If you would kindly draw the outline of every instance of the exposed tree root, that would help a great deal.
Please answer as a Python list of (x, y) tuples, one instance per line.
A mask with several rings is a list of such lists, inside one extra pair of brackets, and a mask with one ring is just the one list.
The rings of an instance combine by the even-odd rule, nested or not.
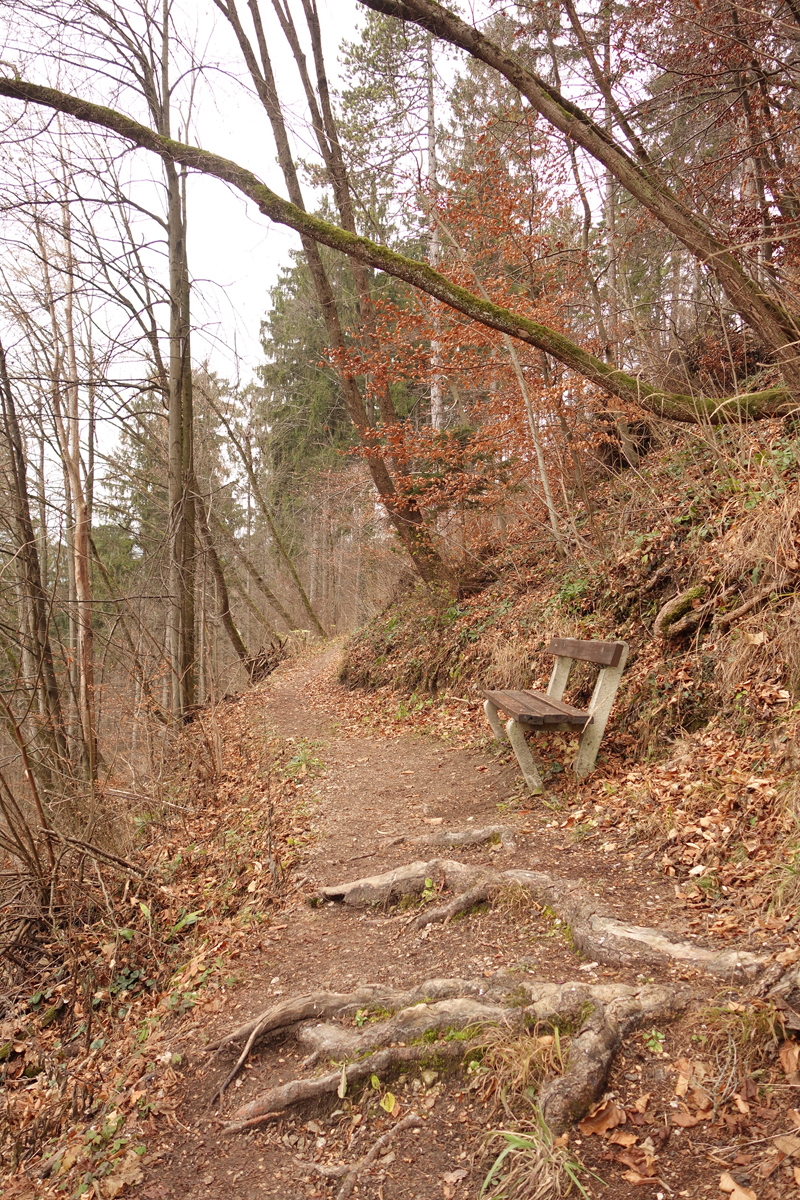
[(294, 1080), (270, 1089), (234, 1113), (231, 1120), (224, 1128), (224, 1133), (236, 1133), (246, 1128), (254, 1121), (282, 1108), (337, 1093), (345, 1080), (346, 1086), (361, 1082), (374, 1074), (380, 1076), (397, 1066), (420, 1062), (434, 1055), (437, 1059), (457, 1060), (463, 1056), (465, 1045), (459, 1042), (444, 1042), (433, 1051), (430, 1045), (412, 1046), (397, 1046), (381, 1050), (357, 1063), (353, 1063), (332, 1073), (311, 1079)]
[(537, 902), (550, 908), (568, 924), (573, 945), (582, 953), (600, 962), (613, 965), (634, 965), (683, 964), (732, 981), (751, 981), (767, 966), (768, 958), (743, 950), (732, 949), (721, 951), (704, 948), (693, 942), (680, 940), (658, 929), (631, 924), (598, 912), (599, 902), (595, 897), (584, 891), (578, 882), (550, 876), (541, 872), (509, 870), (503, 873), (503, 878), (526, 887)]
[(419, 991), (451, 990), (458, 984), (462, 993), (439, 1001), (415, 1003), (387, 1019), (356, 1029), (325, 1023), (299, 1030), (298, 1039), (315, 1047), (314, 1059), (332, 1052), (340, 1056), (365, 1055), (360, 1059), (319, 1077), (292, 1080), (272, 1088), (236, 1111), (224, 1130), (227, 1134), (245, 1130), (292, 1105), (322, 1098), (378, 1074), (432, 1057), (459, 1062), (481, 1039), (472, 1038), (437, 1041), (435, 1045), (419, 1041), (428, 1031), (504, 1024), (518, 1028), (524, 1023), (579, 1021), (580, 1025), (570, 1043), (566, 1073), (543, 1084), (539, 1102), (548, 1125), (557, 1132), (582, 1115), (602, 1093), (613, 1058), (624, 1036), (644, 1022), (672, 1019), (688, 1002), (689, 991), (658, 985), (635, 987), (621, 984), (589, 985), (574, 982), (561, 984), (516, 981), (514, 1005), (502, 994), (512, 981), (508, 976), (484, 987), (473, 981), (433, 980), (421, 985)]
[(548, 1081), (541, 1088), (539, 1098), (542, 1115), (552, 1131), (558, 1134), (585, 1114), (590, 1105), (602, 1095), (614, 1056), (625, 1036), (644, 1022), (673, 1019), (686, 1005), (689, 993), (665, 987), (649, 985), (632, 994), (622, 994), (601, 1005), (577, 1032), (570, 1044), (567, 1070), (565, 1074)]
[(335, 1200), (346, 1200), (351, 1194), (360, 1174), (368, 1170), (382, 1149), (386, 1146), (400, 1133), (409, 1128), (422, 1126), (422, 1119), (415, 1113), (411, 1113), (396, 1123), (394, 1127), (378, 1138), (365, 1156), (349, 1170)]
[[(556, 1134), (582, 1115), (602, 1093), (613, 1058), (624, 1036), (644, 1021), (670, 1020), (688, 1001), (688, 992), (670, 986), (528, 982), (501, 971), (488, 980), (432, 979), (406, 991), (366, 984), (348, 993), (321, 992), (283, 1000), (214, 1044), (217, 1051), (234, 1042), (244, 1047), (218, 1095), (222, 1093), (258, 1040), (291, 1027), (297, 1040), (311, 1051), (302, 1066), (307, 1071), (322, 1060), (351, 1061), (317, 1077), (295, 1079), (272, 1088), (235, 1112), (225, 1132), (240, 1131), (291, 1105), (321, 1099), (375, 1075), (430, 1057), (458, 1060), (477, 1043), (470, 1040), (472, 1028), (572, 1020), (579, 1026), (570, 1042), (566, 1073), (542, 1084), (539, 1100), (546, 1123)], [(764, 970), (767, 960), (744, 951), (715, 951), (681, 941), (660, 930), (630, 924), (598, 912), (598, 901), (577, 882), (533, 871), (471, 867), (447, 858), (413, 862), (383, 873), (321, 889), (320, 899), (356, 906), (385, 905), (405, 895), (422, 893), (433, 880), (456, 893), (448, 902), (420, 913), (414, 921), (418, 929), (437, 921), (445, 922), (473, 905), (492, 898), (503, 885), (514, 884), (525, 889), (534, 903), (559, 915), (575, 947), (596, 960), (617, 965), (681, 963), (730, 979), (753, 979)], [(446, 1029), (470, 1031), (458, 1038), (426, 1043), (427, 1034)], [(362, 1172), (368, 1164), (365, 1158), (355, 1169)], [(491, 836), (502, 836), (498, 827), (491, 827)]]
[(474, 906), (490, 899), (497, 890), (498, 883), (487, 882), (478, 885), (470, 890), (458, 894), (446, 904), (441, 906), (424, 910), (414, 922), (415, 929), (421, 929), (431, 924), (440, 923), (448, 924), (453, 917), (468, 910)]
[(664, 640), (669, 640), (695, 630), (712, 606), (707, 602), (703, 603), (707, 590), (705, 584), (699, 584), (683, 591), (666, 602), (657, 614), (654, 624), (654, 632)]
[(423, 836), (405, 839), (397, 839), (396, 845), (402, 841), (409, 845), (424, 845), (456, 848), (483, 844), (487, 842), (499, 842), (507, 850), (515, 850), (516, 844), (513, 828), (505, 825), (490, 825), (482, 828), (453, 831), (442, 830)]
[(461, 891), (476, 885), (485, 878), (496, 878), (499, 874), (492, 868), (469, 866), (455, 860), (434, 859), (427, 861), (417, 861), (377, 875), (364, 877), (353, 881), (321, 888), (319, 892), (319, 899), (344, 903), (349, 906), (360, 907), (382, 904), (387, 905), (399, 900), (406, 894), (420, 894), (426, 889), (426, 880), (431, 879), (436, 883)]
[[(454, 998), (463, 1005), (468, 1004), (467, 997), (483, 995), (487, 989), (477, 982), (457, 979), (431, 979), (410, 990), (403, 991), (369, 984), (348, 993), (320, 992), (293, 998), (272, 1006), (253, 1020), (239, 1027), (205, 1048), (207, 1052), (219, 1051), (229, 1045), (244, 1040), (246, 1044), (235, 1065), (212, 1098), (211, 1103), (221, 1096), (239, 1072), (255, 1044), (272, 1033), (281, 1032), (310, 1020), (352, 1016), (361, 1009), (366, 1010), (371, 1006), (387, 1010), (400, 1010), (392, 1021), (372, 1024), (362, 1034), (351, 1034), (340, 1025), (318, 1023), (303, 1030), (299, 1036), (307, 1044), (315, 1045), (311, 1062), (327, 1054), (347, 1055), (403, 1037), (412, 1038), (443, 1025), (430, 1002)], [(476, 1012), (464, 1020), (490, 1019), (497, 1014), (489, 1011), (484, 1004), (482, 1013)], [(443, 1022), (453, 1024), (459, 1019), (454, 1008)], [(313, 1033), (315, 1028), (326, 1032), (328, 1041), (325, 1045), (323, 1032), (315, 1043)]]
[[(505, 882), (517, 883), (529, 891), (533, 900), (555, 912), (569, 927), (572, 940), (578, 950), (599, 962), (615, 965), (683, 964), (732, 981), (753, 981), (766, 966), (768, 959), (745, 950), (712, 950), (676, 938), (664, 931), (623, 921), (598, 912), (599, 902), (576, 881), (557, 878), (541, 872), (522, 870), (498, 871), (491, 867), (469, 867), (455, 861), (434, 859), (427, 862), (414, 862), (388, 872), (322, 888), (320, 898), (359, 907), (390, 903), (406, 894), (422, 894), (428, 879), (451, 888), (458, 897), (472, 891), (495, 888)], [(429, 920), (419, 919), (418, 926), (446, 918), (441, 909), (433, 909)]]
[[(394, 1043), (413, 1042), (432, 1032), (444, 1029), (463, 1029), (472, 1025), (501, 1023), (512, 1019), (518, 1025), (521, 1017), (518, 1011), (510, 1010), (483, 998), (463, 995), (429, 1003), (421, 1002), (401, 1010), (388, 1019), (365, 1024), (361, 1029), (347, 1028), (332, 1022), (307, 1026), (298, 1032), (298, 1040), (313, 1048), (312, 1061), (325, 1057), (345, 1058)], [(307, 1059), (303, 1066), (311, 1065)]]

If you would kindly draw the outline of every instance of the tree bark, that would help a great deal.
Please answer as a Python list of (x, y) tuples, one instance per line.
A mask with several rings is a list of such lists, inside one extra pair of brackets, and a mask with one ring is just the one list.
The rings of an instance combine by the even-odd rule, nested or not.
[[(141, 147), (195, 170), (229, 183), (253, 201), (265, 216), (300, 233), (306, 240), (313, 239), (412, 285), (475, 321), (543, 350), (612, 396), (640, 406), (658, 416), (682, 422), (718, 424), (791, 415), (798, 409), (791, 388), (784, 386), (723, 398), (667, 392), (603, 362), (555, 330), (479, 297), (441, 275), (425, 263), (415, 261), (303, 211), (276, 194), (247, 169), (219, 155), (165, 137), (121, 113), (71, 95), (19, 79), (0, 77), (0, 95), (39, 104), (107, 129)], [(408, 536), (414, 536), (414, 521), (404, 513), (402, 497), (395, 497), (386, 466), (380, 463), (389, 491), (379, 493), (395, 526), (408, 524)], [(381, 472), (373, 459), (369, 468), (374, 475)], [(360, 412), (365, 415), (359, 396)]]

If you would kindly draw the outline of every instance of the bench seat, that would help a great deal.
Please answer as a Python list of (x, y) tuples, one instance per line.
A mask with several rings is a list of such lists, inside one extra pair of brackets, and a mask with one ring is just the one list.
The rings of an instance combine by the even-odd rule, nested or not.
[[(599, 749), (628, 655), (628, 646), (625, 642), (593, 641), (565, 638), (552, 638), (547, 650), (555, 658), (547, 693), (530, 690), (521, 691), (497, 689), (483, 691), (485, 714), (496, 738), (501, 741), (508, 738), (528, 786), (533, 793), (541, 793), (544, 785), (526, 741), (526, 731), (533, 733), (540, 730), (574, 730), (580, 732), (580, 739), (572, 770), (580, 780), (594, 769)], [(565, 702), (563, 698), (574, 661), (590, 663), (600, 668), (588, 709), (580, 709)], [(499, 719), (500, 710), (509, 718), (503, 726)]]
[(590, 713), (586, 710), (579, 709), (561, 700), (555, 700), (544, 693), (532, 690), (515, 691), (503, 690), (484, 690), (482, 694), (500, 710), (516, 720), (522, 725), (536, 728), (549, 727), (564, 727), (582, 730), (593, 720)]

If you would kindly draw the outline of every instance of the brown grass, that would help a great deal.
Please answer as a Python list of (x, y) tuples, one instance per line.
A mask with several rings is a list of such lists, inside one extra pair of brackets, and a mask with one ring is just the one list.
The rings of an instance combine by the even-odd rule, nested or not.
[(721, 674), (725, 691), (730, 694), (744, 685), (771, 679), (784, 679), (795, 696), (800, 694), (800, 599), (796, 591), (800, 574), (800, 492), (796, 486), (782, 497), (763, 502), (741, 521), (737, 522), (719, 544), (722, 581), (735, 591), (728, 608), (745, 603), (763, 588), (772, 585), (770, 598), (742, 617), (726, 635), (721, 647)]
[(544, 1079), (563, 1072), (567, 1048), (557, 1029), (542, 1028), (537, 1024), (533, 1029), (516, 1032), (506, 1027), (488, 1027), (475, 1047), (481, 1056), (480, 1091), (485, 1099), (493, 1097), (512, 1119), (516, 1108), (522, 1100), (528, 1110), (530, 1098)]

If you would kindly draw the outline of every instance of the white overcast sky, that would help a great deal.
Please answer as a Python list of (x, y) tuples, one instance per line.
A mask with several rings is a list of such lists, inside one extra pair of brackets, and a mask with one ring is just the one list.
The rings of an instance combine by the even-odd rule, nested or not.
[[(289, 250), (299, 247), (299, 237), (283, 227), (273, 225), (240, 196), (213, 179), (197, 177), (192, 182), (189, 211), (189, 240), (190, 266), (197, 285), (193, 317), (201, 326), (194, 338), (193, 358), (208, 356), (211, 367), (222, 376), (247, 382), (263, 358), (259, 340), (260, 322), (269, 307), (269, 288), (276, 282), (281, 267), (289, 264)], [(275, 159), (274, 146), (264, 110), (232, 82), (221, 80), (211, 83), (216, 101), (212, 111), (206, 98), (198, 123), (201, 144), (250, 168), (283, 196), (287, 191)], [(338, 51), (342, 39), (354, 40), (368, 13), (356, 0), (318, 0), (330, 86), (335, 90), (339, 84)], [(303, 144), (306, 109), (293, 60), (275, 19), (270, 42), (279, 90), (296, 137), (295, 147), (300, 156), (309, 156), (310, 143)], [(238, 77), (243, 71), (242, 59), (224, 22), (208, 1), (196, 9), (199, 29), (215, 28), (208, 47), (209, 57), (227, 61)], [(476, 23), (486, 18), (492, 6), (481, 0), (460, 6), (465, 17)], [(441, 60), (447, 74), (454, 70), (454, 59), (450, 53)], [(270, 5), (260, 5), (266, 21)], [(306, 199), (311, 206), (313, 194)]]
[[(198, 359), (208, 354), (212, 369), (232, 380), (239, 374), (245, 383), (263, 357), (259, 342), (259, 325), (269, 305), (269, 288), (276, 282), (281, 267), (289, 264), (289, 250), (300, 245), (294, 232), (272, 224), (242, 197), (214, 179), (194, 177), (189, 197), (189, 261), (197, 286), (194, 316), (201, 326), (194, 338), (193, 356)], [(275, 161), (275, 151), (265, 112), (233, 84), (221, 80), (212, 84), (217, 99), (213, 110), (206, 99), (197, 123), (202, 145), (251, 168), (281, 195), (287, 195), (283, 179)], [(354, 0), (318, 0), (331, 86), (337, 86), (337, 51), (342, 38), (353, 39), (366, 11)], [(297, 137), (302, 139), (305, 113), (295, 67), (277, 24), (273, 40), (274, 64), (282, 97), (288, 97), (288, 117)], [(241, 75), (242, 63), (221, 18), (217, 18), (209, 56), (228, 60)], [(295, 141), (301, 155), (304, 148)]]

